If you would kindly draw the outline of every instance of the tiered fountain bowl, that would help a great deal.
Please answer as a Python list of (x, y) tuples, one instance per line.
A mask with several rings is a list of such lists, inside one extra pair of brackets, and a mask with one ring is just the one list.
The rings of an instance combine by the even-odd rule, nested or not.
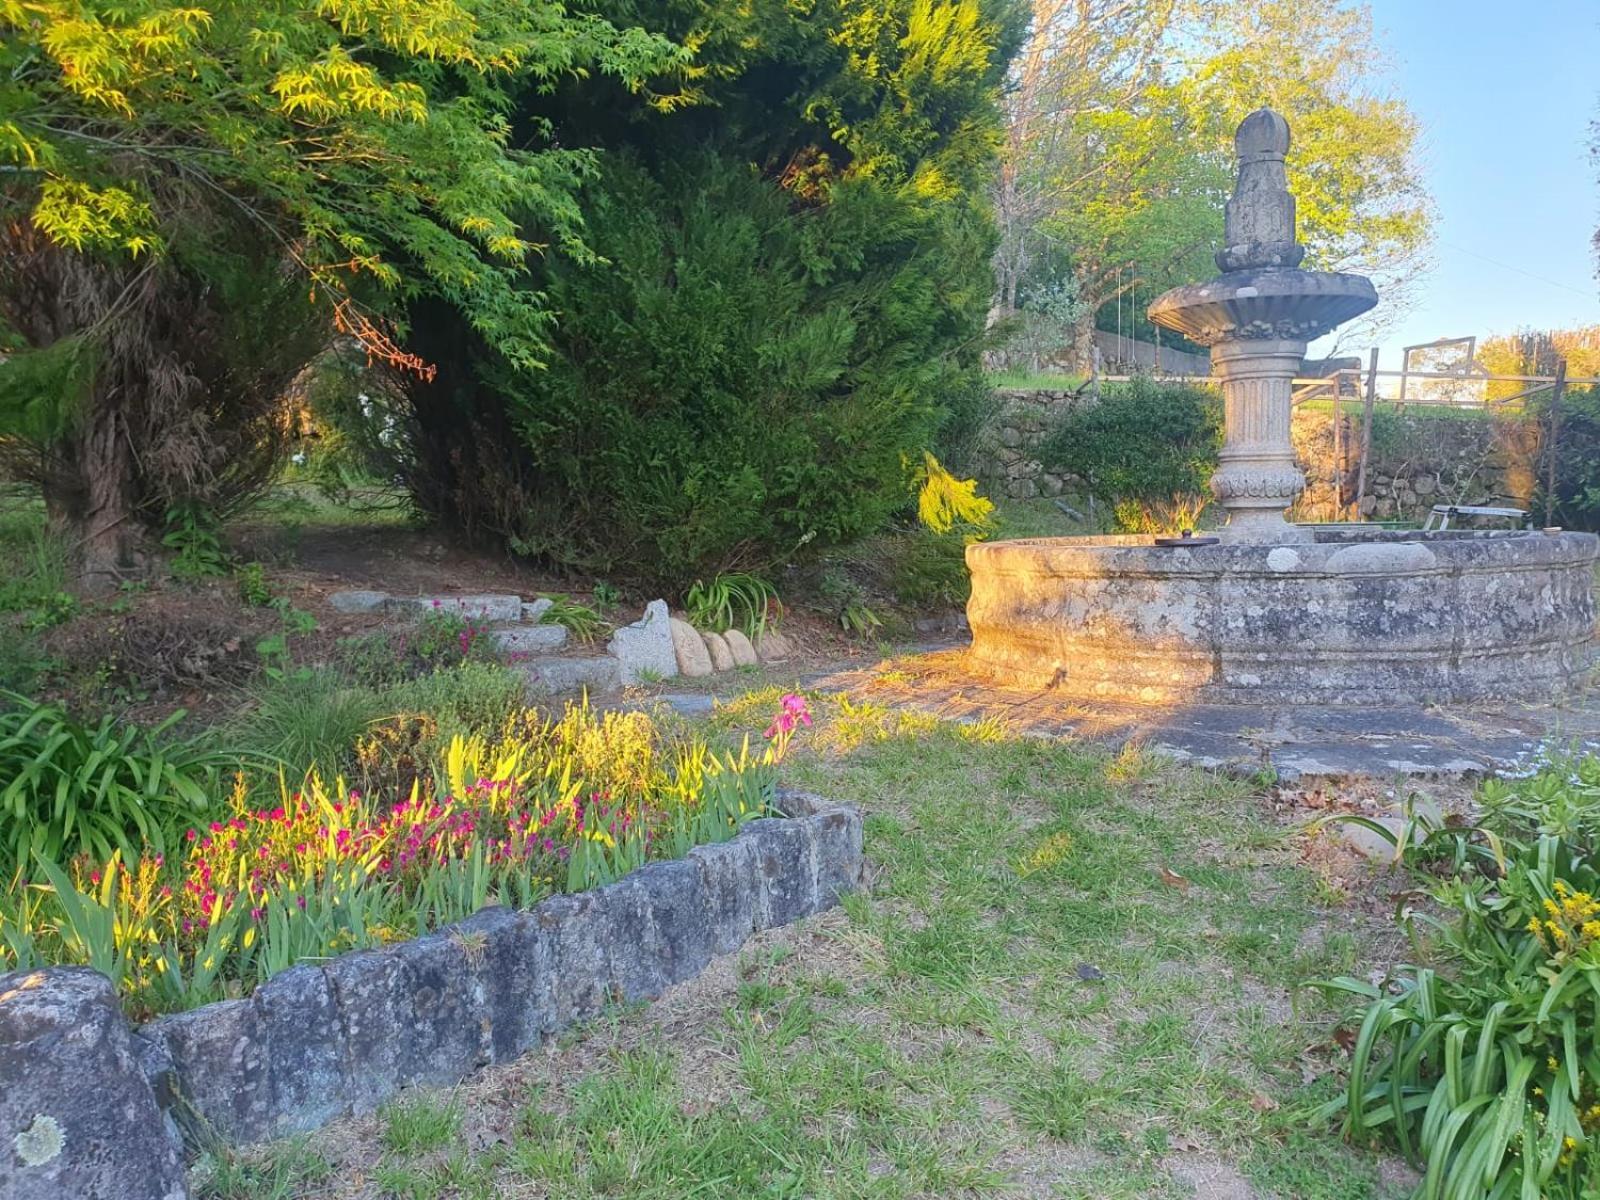
[(1244, 120), (1235, 138), (1241, 170), (1226, 218), (1227, 246), (1215, 256), (1223, 273), (1211, 282), (1174, 289), (1150, 305), (1151, 320), (1209, 346), (1224, 398), (1224, 443), (1211, 487), (1228, 519), (1212, 544), (1163, 545), (1142, 536), (1039, 539), (970, 546), (972, 668), (999, 681), (1054, 690), (1068, 696), (1154, 703), (1360, 704), (1471, 701), (1496, 697), (1543, 699), (1570, 689), (1587, 674), (1594, 627), (1593, 572), (1600, 541), (1592, 534), (1555, 531), (1401, 531), (1292, 525), (1284, 513), (1305, 486), (1290, 440), (1292, 384), (1309, 342), (1378, 302), (1370, 281), (1357, 275), (1303, 271), (1284, 166), (1290, 131), (1280, 116), (1263, 109)]

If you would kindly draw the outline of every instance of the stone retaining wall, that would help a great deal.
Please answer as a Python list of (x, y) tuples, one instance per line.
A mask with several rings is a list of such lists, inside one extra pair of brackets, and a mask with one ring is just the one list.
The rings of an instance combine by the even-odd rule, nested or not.
[[(1391, 445), (1375, 445), (1362, 516), (1373, 519), (1422, 519), (1435, 503), (1480, 503), (1509, 499), (1526, 508), (1535, 485), (1532, 468), (1538, 457), (1538, 429), (1530, 422), (1472, 414), (1441, 413), (1418, 406), (1403, 413)], [(976, 440), (974, 473), (990, 495), (1022, 500), (1082, 493), (1082, 480), (1047, 471), (1037, 458), (1037, 448), (1071, 407), (1095, 402), (1086, 392), (1080, 396), (1067, 391), (998, 389), (994, 415)], [(1298, 520), (1330, 520), (1335, 516), (1333, 413), (1297, 408), (1292, 420), (1292, 439), (1307, 477), (1307, 489), (1296, 510)], [(1352, 403), (1345, 407), (1342, 447), (1352, 493), (1360, 425), (1359, 406)]]
[[(778, 801), (789, 817), (754, 820), (730, 841), (696, 847), (682, 860), (654, 862), (601, 889), (548, 898), (528, 912), (491, 907), (450, 928), (410, 941), (291, 968), (263, 984), (252, 996), (158, 1018), (130, 1034), (105, 978), (82, 968), (58, 968), (0, 976), (0, 1200), (120, 1196), (183, 1200), (185, 1187), (173, 1170), (181, 1138), (243, 1144), (315, 1129), (341, 1116), (371, 1112), (406, 1086), (451, 1086), (482, 1066), (513, 1060), (573, 1023), (595, 1016), (608, 1004), (651, 999), (698, 974), (715, 956), (735, 952), (753, 932), (785, 925), (832, 907), (861, 881), (862, 835), (859, 813), (807, 794), (783, 793)], [(76, 1030), (97, 1030), (86, 1044)]]
[(1079, 482), (1072, 478), (1047, 472), (1036, 457), (1037, 447), (1054, 427), (1061, 415), (1076, 405), (1094, 403), (1086, 391), (1081, 397), (1072, 392), (1049, 390), (996, 389), (994, 414), (976, 440), (974, 473), (989, 494), (1016, 499), (1060, 496)]

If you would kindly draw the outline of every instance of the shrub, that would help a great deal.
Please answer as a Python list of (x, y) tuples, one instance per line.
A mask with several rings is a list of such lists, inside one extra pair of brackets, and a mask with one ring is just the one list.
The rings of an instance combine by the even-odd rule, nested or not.
[(713, 4), (676, 0), (647, 5), (597, 0), (600, 15), (641, 22), (694, 49), (694, 105), (669, 117), (623, 118), (630, 100), (618, 87), (610, 104), (562, 90), (538, 103), (538, 119), (557, 121), (565, 144), (605, 146), (605, 167), (581, 195), (591, 258), (544, 256), (536, 288), (560, 314), (548, 371), (508, 373), (458, 328), (419, 312), (410, 322), (418, 352), (442, 368), (433, 382), (411, 387), (418, 457), (408, 474), (422, 508), (521, 551), (598, 574), (678, 588), (725, 571), (757, 571), (871, 534), (902, 507), (909, 466), (944, 433), (957, 441), (984, 389), (979, 357), (992, 284), (993, 225), (984, 198), (1001, 132), (996, 97), (1023, 30), (1024, 8), (1001, 0), (956, 0), (932, 10), (921, 0), (888, 0), (870, 5)]
[(407, 714), (425, 714), (435, 725), (446, 742), (453, 736), (487, 734), (500, 728), (521, 708), (525, 682), (521, 675), (497, 663), (484, 661), (469, 661), (406, 681), (384, 691), (380, 699), (386, 712)]
[(702, 742), (666, 740), (645, 713), (596, 713), (584, 706), (553, 720), (526, 713), (496, 738), (456, 738), (436, 766), (437, 792), (377, 795), (326, 783), (315, 773), (271, 807), (253, 807), (238, 788), (227, 811), (206, 829), (192, 832), (182, 854), (131, 857), (118, 853), (96, 866), (39, 864), (44, 880), (0, 898), (6, 944), (0, 956), (16, 967), (47, 961), (86, 963), (107, 974), (137, 1010), (189, 1007), (254, 985), (299, 961), (401, 938), (461, 918), (492, 901), (528, 906), (547, 892), (595, 887), (661, 855), (682, 855), (696, 843), (730, 838), (746, 820), (772, 812), (776, 766), (800, 723), (810, 723), (803, 700), (786, 696), (763, 753), (715, 754)]
[(1600, 1029), (1594, 1018), (1600, 979), (1600, 762), (1588, 759), (1515, 784), (1487, 783), (1481, 792), (1482, 818), (1477, 825), (1413, 823), (1391, 838), (1413, 870), (1427, 871), (1427, 890), (1446, 915), (1441, 919), (1412, 913), (1405, 918), (1415, 935), (1434, 930), (1429, 966), (1403, 967), (1385, 987), (1349, 978), (1320, 985), (1335, 995), (1356, 995), (1362, 1002), (1346, 1094), (1320, 1111), (1323, 1118), (1341, 1115), (1351, 1136), (1383, 1135), (1426, 1168), (1416, 1195), (1451, 1200), (1528, 1196), (1564, 1200), (1595, 1196), (1600, 1187)]
[(930, 344), (935, 270), (918, 241), (937, 236), (933, 222), (910, 214), (872, 188), (839, 185), (832, 202), (795, 221), (792, 195), (738, 161), (700, 152), (653, 171), (620, 155), (590, 192), (590, 240), (605, 262), (553, 264), (552, 298), (566, 315), (556, 335), (561, 352), (546, 372), (493, 375), (516, 432), (471, 429), (477, 457), (496, 451), (511, 457), (462, 480), (451, 458), (449, 494), (423, 506), (509, 535), (513, 549), (601, 573), (622, 573), (669, 586), (852, 541), (882, 525), (904, 503), (907, 469), (935, 433), (941, 389), (963, 369), (940, 358)]
[(1106, 385), (1098, 402), (1070, 409), (1038, 448), (1039, 460), (1050, 470), (1079, 477), (1096, 497), (1113, 504), (1126, 500), (1163, 501), (1179, 494), (1204, 494), (1216, 464), (1221, 442), (1221, 409), (1214, 392), (1196, 385), (1163, 383), (1140, 377), (1124, 385)]
[(315, 768), (332, 776), (351, 764), (358, 739), (389, 711), (380, 694), (368, 688), (349, 685), (335, 673), (293, 672), (264, 680), (256, 692), (254, 708), (222, 734), (227, 742), (294, 771)]
[[(1561, 406), (1556, 444), (1555, 510), (1559, 523), (1571, 528), (1600, 529), (1600, 387), (1569, 389)], [(1537, 482), (1540, 494), (1535, 498), (1535, 508), (1542, 520), (1548, 474), (1545, 460), (1538, 465)], [(1539, 406), (1539, 418), (1548, 430), (1549, 406), (1547, 402)]]
[(964, 605), (970, 593), (970, 579), (965, 560), (966, 541), (951, 534), (937, 534), (919, 529), (887, 539), (885, 559), (888, 570), (888, 585), (899, 602), (916, 608), (959, 607)]
[(104, 860), (115, 851), (130, 853), (142, 845), (160, 852), (208, 809), (223, 771), (237, 762), (235, 758), (166, 736), (183, 717), (181, 712), (149, 730), (106, 716), (94, 726), (82, 725), (61, 708), (12, 693), (3, 697), (7, 706), (0, 714), (0, 777), (7, 781), (0, 795), (0, 870), (7, 874), (38, 856), (58, 863), (80, 853)]

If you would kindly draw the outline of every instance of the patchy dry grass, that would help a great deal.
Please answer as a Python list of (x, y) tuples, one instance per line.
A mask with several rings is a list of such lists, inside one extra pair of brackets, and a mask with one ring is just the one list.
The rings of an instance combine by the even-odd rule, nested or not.
[[(1294, 988), (1302, 979), (1381, 966), (1394, 951), (1386, 929), (1339, 902), (1300, 861), (1259, 800), (1239, 784), (1058, 741), (1012, 735), (994, 722), (960, 727), (872, 706), (827, 701), (809, 752), (791, 760), (791, 782), (864, 808), (871, 886), (835, 913), (763, 936), (650, 1008), (618, 1013), (513, 1066), (488, 1072), (460, 1088), (256, 1157), (201, 1164), (200, 1194), (220, 1198), (503, 1198), (992, 1197), (1379, 1200), (1408, 1190), (1389, 1163), (1303, 1125), (1297, 1111), (1335, 1085), (1316, 1082), (1339, 1058), (1326, 1044), (1329, 1018)], [(760, 697), (719, 710), (713, 723), (733, 735), (764, 721), (770, 705)]]

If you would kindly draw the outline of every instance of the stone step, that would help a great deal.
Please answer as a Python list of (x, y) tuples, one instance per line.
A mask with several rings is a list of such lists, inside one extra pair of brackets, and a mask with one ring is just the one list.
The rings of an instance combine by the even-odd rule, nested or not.
[(387, 610), (413, 615), (430, 611), (438, 611), (477, 621), (509, 624), (522, 623), (524, 602), (520, 596), (509, 594), (467, 594), (406, 597), (390, 597), (385, 606)]
[(610, 655), (594, 657), (539, 657), (515, 664), (514, 668), (525, 677), (525, 689), (530, 693), (553, 695), (586, 691), (593, 693), (609, 692), (618, 689), (622, 682), (621, 663)]
[(489, 630), (488, 635), (498, 651), (503, 654), (531, 654), (542, 653), (561, 648), (568, 641), (568, 630), (563, 626), (551, 624), (526, 624)]

